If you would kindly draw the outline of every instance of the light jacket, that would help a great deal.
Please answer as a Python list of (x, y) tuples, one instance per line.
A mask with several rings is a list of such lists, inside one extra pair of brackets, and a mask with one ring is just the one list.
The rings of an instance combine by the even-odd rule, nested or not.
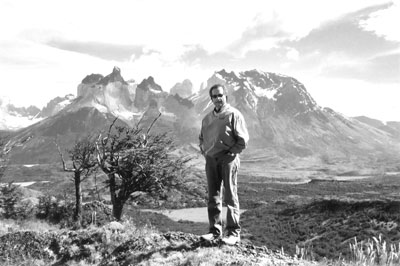
[(202, 121), (201, 131), (199, 137), (200, 145), (200, 149), (205, 156), (216, 157), (229, 152), (235, 154), (239, 153), (246, 148), (249, 138), (249, 136), (243, 116), (237, 109), (227, 104), (225, 104), (220, 112), (216, 113), (214, 110), (207, 114)]

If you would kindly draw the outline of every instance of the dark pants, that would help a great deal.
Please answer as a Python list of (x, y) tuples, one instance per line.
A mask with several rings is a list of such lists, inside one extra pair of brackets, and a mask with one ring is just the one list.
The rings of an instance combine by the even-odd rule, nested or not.
[(208, 184), (208, 213), (210, 232), (222, 235), (222, 220), (221, 216), (222, 208), (222, 184), (224, 188), (224, 200), (227, 207), (227, 220), (226, 229), (230, 235), (240, 236), (240, 222), (239, 201), (237, 191), (237, 175), (240, 164), (239, 155), (231, 156), (226, 153), (215, 158), (206, 156), (206, 173)]

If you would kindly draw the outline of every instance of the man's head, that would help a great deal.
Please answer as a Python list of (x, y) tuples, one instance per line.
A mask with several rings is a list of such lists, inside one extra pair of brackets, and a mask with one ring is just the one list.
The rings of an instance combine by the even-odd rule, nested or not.
[(226, 89), (224, 85), (220, 84), (215, 84), (210, 88), (209, 93), (212, 101), (217, 111), (219, 110), (226, 104), (227, 100)]

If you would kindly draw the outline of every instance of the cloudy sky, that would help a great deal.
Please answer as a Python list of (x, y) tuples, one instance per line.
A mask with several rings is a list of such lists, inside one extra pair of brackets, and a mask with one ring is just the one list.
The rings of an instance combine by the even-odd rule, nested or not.
[(17, 106), (35, 105), (41, 108), (52, 98), (70, 93), (75, 94), (77, 86), (85, 76), (92, 73), (110, 74), (114, 66), (120, 67), (124, 80), (133, 79), (139, 82), (150, 75), (167, 91), (176, 83), (188, 78), (192, 80), (196, 88), (217, 70), (238, 71), (256, 69), (292, 76), (304, 84), (319, 105), (330, 107), (347, 116), (363, 115), (386, 121), (393, 120), (400, 121), (400, 30), (400, 1), (368, 0), (308, 0), (296, 1), (282, 0), (238, 1), (142, 0), (83, 1), (73, 0), (0, 0), (0, 95)]

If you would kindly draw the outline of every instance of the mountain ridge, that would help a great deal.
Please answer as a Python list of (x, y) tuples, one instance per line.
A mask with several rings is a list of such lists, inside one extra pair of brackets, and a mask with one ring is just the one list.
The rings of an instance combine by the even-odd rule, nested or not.
[[(36, 124), (15, 134), (12, 143), (18, 147), (19, 140), (26, 139), (21, 132), (31, 132), (31, 139), (47, 137), (42, 132), (49, 132), (42, 128), (51, 125), (63, 128), (62, 123), (56, 121), (67, 116), (75, 117), (76, 122), (84, 118), (91, 124), (91, 114), (95, 117), (92, 121), (98, 121), (101, 116), (108, 117), (102, 123), (116, 117), (129, 126), (133, 126), (139, 121), (151, 121), (161, 113), (162, 114), (154, 128), (155, 132), (160, 131), (169, 132), (179, 145), (191, 145), (196, 143), (202, 117), (213, 108), (209, 98), (208, 90), (213, 84), (220, 83), (226, 85), (228, 93), (228, 102), (242, 112), (251, 133), (249, 147), (243, 154), (248, 158), (257, 157), (271, 149), (279, 158), (314, 157), (350, 158), (354, 156), (362, 158), (367, 157), (389, 157), (400, 152), (400, 144), (396, 129), (387, 130), (356, 119), (346, 117), (329, 108), (321, 108), (308, 92), (303, 84), (296, 79), (288, 76), (257, 70), (251, 70), (240, 72), (228, 72), (224, 69), (216, 72), (206, 81), (204, 86), (196, 93), (183, 99), (177, 92), (173, 95), (167, 92), (150, 76), (138, 84), (133, 81), (126, 82), (122, 76), (119, 67), (114, 67), (112, 73), (104, 77), (99, 74), (87, 75), (77, 87), (77, 97), (55, 115), (50, 116)], [(182, 91), (190, 91), (191, 82), (182, 82), (179, 86)], [(85, 126), (73, 125), (75, 119), (67, 119), (69, 124), (66, 128), (72, 129)], [(74, 132), (78, 135), (96, 131), (87, 128), (81, 132)], [(59, 133), (64, 134), (71, 131), (64, 130)], [(22, 164), (23, 160), (15, 159)], [(30, 145), (25, 141), (23, 145)], [(43, 138), (40, 142), (46, 142)], [(35, 149), (41, 149), (35, 145)]]

